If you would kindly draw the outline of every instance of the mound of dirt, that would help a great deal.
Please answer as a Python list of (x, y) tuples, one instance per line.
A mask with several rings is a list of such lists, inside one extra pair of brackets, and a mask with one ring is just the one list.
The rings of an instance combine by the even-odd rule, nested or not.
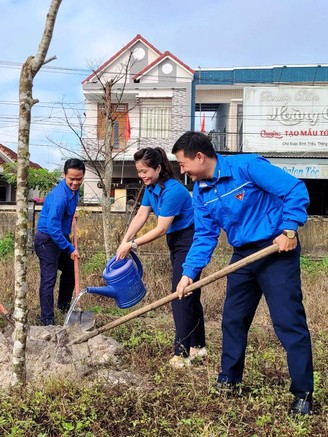
[[(67, 378), (78, 380), (91, 377), (93, 382), (98, 378), (103, 381), (110, 384), (131, 382), (131, 375), (127, 372), (116, 370), (120, 367), (119, 356), (122, 346), (112, 338), (101, 335), (91, 338), (85, 343), (67, 346), (73, 339), (80, 337), (83, 333), (80, 327), (76, 325), (63, 328), (62, 326), (31, 326), (28, 335), (26, 355), (26, 361), (27, 383), (38, 380), (45, 380), (51, 378)], [(0, 387), (5, 389), (10, 387), (12, 369), (13, 329), (0, 333)]]

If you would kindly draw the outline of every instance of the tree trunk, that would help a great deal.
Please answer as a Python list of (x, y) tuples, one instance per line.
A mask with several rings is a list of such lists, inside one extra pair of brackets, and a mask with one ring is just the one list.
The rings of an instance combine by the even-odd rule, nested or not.
[(105, 103), (106, 127), (104, 145), (104, 164), (103, 187), (102, 205), (103, 219), (104, 242), (106, 257), (108, 260), (111, 255), (111, 243), (110, 239), (111, 229), (111, 191), (113, 170), (112, 141), (113, 123), (111, 102), (112, 82), (110, 81), (105, 84)]
[(62, 0), (52, 0), (47, 17), (44, 31), (36, 57), (30, 56), (23, 65), (21, 72), (19, 86), (19, 124), (17, 158), (17, 178), (16, 207), (15, 252), (15, 308), (14, 313), (15, 327), (13, 353), (11, 386), (21, 386), (26, 384), (26, 350), (27, 328), (27, 316), (28, 312), (26, 296), (27, 296), (27, 283), (26, 279), (27, 271), (27, 255), (28, 249), (27, 245), (28, 229), (28, 186), (27, 186), (29, 163), (29, 140), (30, 132), (31, 112), (32, 106), (39, 101), (33, 99), (32, 94), (33, 80), (37, 73), (45, 62), (45, 58), (51, 41), (55, 22), (58, 10)]

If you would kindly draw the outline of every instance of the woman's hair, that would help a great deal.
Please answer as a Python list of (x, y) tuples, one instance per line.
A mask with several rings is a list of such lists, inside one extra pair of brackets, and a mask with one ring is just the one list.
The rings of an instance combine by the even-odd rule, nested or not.
[(141, 161), (145, 163), (145, 165), (154, 169), (157, 169), (160, 164), (161, 170), (159, 176), (159, 185), (163, 188), (163, 183), (169, 179), (175, 179), (180, 180), (175, 173), (173, 168), (164, 150), (160, 147), (151, 148), (151, 147), (141, 149), (134, 154), (134, 161), (136, 162)]

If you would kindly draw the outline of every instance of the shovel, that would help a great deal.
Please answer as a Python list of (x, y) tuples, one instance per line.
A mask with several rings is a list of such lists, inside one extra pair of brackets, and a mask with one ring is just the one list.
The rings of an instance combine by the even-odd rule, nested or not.
[[(196, 289), (209, 284), (243, 267), (278, 251), (279, 247), (276, 243), (269, 246), (242, 259), (241, 260), (229, 265), (222, 269), (186, 287), (184, 291), (184, 295), (190, 293)], [(172, 301), (178, 298), (178, 292), (175, 292), (168, 295), (163, 298), (130, 313), (99, 328), (85, 334), (77, 338), (69, 343), (68, 346), (85, 342), (101, 333), (106, 332), (113, 328), (123, 324), (137, 317)]]
[[(79, 324), (82, 330), (86, 331), (90, 329), (94, 326), (95, 322), (95, 316), (94, 312), (90, 311), (83, 311), (81, 306), (79, 299), (76, 304), (77, 310), (72, 312), (66, 325), (72, 325)], [(80, 286), (79, 271), (78, 258), (74, 256), (74, 276), (75, 280), (74, 297), (76, 298), (80, 293)], [(78, 249), (77, 242), (77, 237), (76, 220), (77, 222), (76, 216), (74, 216), (72, 225), (73, 235), (73, 244), (76, 250)]]

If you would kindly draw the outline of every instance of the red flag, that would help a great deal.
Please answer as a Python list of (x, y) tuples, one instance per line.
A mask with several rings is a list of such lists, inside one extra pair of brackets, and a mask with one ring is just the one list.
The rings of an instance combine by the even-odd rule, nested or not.
[(205, 116), (204, 112), (201, 120), (200, 131), (201, 132), (205, 132)]
[(126, 116), (125, 134), (125, 138), (126, 144), (129, 140), (131, 135), (131, 129), (130, 124), (129, 113), (127, 113)]

